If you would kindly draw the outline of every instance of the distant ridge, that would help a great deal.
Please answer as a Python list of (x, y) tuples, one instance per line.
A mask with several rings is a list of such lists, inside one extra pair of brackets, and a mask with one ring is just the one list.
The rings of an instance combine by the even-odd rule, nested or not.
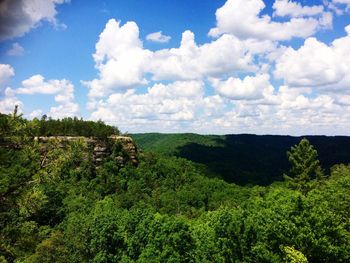
[(322, 166), (327, 173), (334, 164), (343, 163), (350, 163), (350, 136), (325, 136), (321, 135), (309, 136), (269, 135), (240, 134), (222, 135), (202, 135), (190, 133), (178, 134), (144, 133), (142, 134), (133, 134), (132, 136), (141, 149), (167, 155), (172, 155), (185, 158), (204, 166), (208, 174), (220, 177), (229, 182), (233, 182), (244, 185), (249, 184), (253, 184), (266, 185), (282, 179), (283, 173), (289, 171), (289, 164), (287, 159), (286, 152), (292, 146), (296, 144), (303, 138), (307, 138), (310, 142), (317, 150)]

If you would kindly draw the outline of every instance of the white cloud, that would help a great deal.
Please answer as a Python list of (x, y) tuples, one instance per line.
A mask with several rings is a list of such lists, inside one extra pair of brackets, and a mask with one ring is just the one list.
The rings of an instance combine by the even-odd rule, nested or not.
[(37, 109), (33, 111), (29, 114), (29, 117), (30, 119), (39, 118), (43, 115), (43, 111), (41, 109)]
[(0, 112), (3, 113), (7, 114), (12, 113), (15, 107), (15, 105), (18, 105), (19, 109), (19, 112), (22, 112), (23, 104), (15, 95), (15, 93), (10, 87), (6, 88), (4, 92), (4, 96), (0, 96)]
[(161, 43), (168, 43), (170, 41), (171, 37), (166, 35), (164, 35), (163, 36), (162, 31), (158, 31), (158, 32), (151, 33), (146, 36), (146, 39), (150, 41)]
[(317, 134), (348, 134), (347, 130), (350, 128), (350, 109), (349, 105), (338, 105), (332, 96), (324, 95), (309, 97), (304, 94), (307, 90), (296, 89), (285, 86), (281, 86), (278, 92), (274, 95), (276, 104), (257, 104), (242, 100), (236, 101), (233, 109), (226, 111), (221, 117), (211, 119), (212, 125), (221, 133), (240, 133), (275, 134), (289, 134), (294, 135)]
[(46, 115), (53, 117), (51, 118), (57, 119), (67, 117), (73, 117), (77, 116), (79, 112), (79, 108), (78, 104), (70, 102), (69, 102), (60, 105), (56, 107), (51, 107), (49, 113)]
[[(8, 80), (15, 75), (14, 69), (8, 64), (0, 64), (0, 88), (4, 85), (5, 85)], [(1, 88), (0, 90), (1, 92)]]
[(92, 119), (101, 119), (113, 124), (117, 124), (120, 129), (127, 130), (131, 129), (134, 131), (174, 131), (180, 128), (184, 130), (188, 127), (192, 129), (195, 127), (201, 127), (200, 123), (205, 122), (207, 116), (221, 115), (223, 100), (218, 96), (204, 96), (204, 90), (203, 83), (199, 81), (178, 81), (167, 85), (159, 83), (152, 86), (143, 94), (138, 94), (133, 90), (129, 90), (124, 93), (118, 93), (112, 94), (105, 100), (90, 102), (90, 106), (93, 111), (91, 115)]
[(336, 90), (340, 89), (344, 90), (350, 88), (350, 58), (348, 54), (350, 43), (350, 25), (346, 27), (347, 36), (334, 40), (329, 46), (323, 43), (314, 38), (310, 38), (306, 39), (303, 46), (296, 50), (290, 47), (286, 49), (283, 55), (276, 59), (276, 67), (274, 74), (276, 78), (283, 79), (286, 85), (293, 86), (299, 86), (303, 87), (308, 86), (321, 88), (325, 88), (336, 91)]
[(263, 41), (258, 41), (251, 39), (242, 41), (234, 36), (225, 34), (221, 36), (217, 39), (202, 45), (198, 45), (195, 41), (194, 34), (190, 31), (185, 31), (182, 35), (181, 45), (177, 48), (163, 49), (154, 52), (143, 48), (142, 42), (139, 38), (139, 29), (135, 22), (128, 22), (122, 26), (115, 19), (109, 20), (96, 45), (96, 51), (94, 55), (95, 65), (99, 73), (99, 77), (89, 81), (83, 81), (81, 82), (89, 88), (89, 97), (102, 97), (117, 91), (121, 92), (128, 89), (146, 85), (151, 78), (154, 81), (196, 80), (208, 77), (215, 77), (235, 71), (244, 71), (253, 72), (260, 68), (254, 64), (254, 56), (269, 52), (275, 48), (275, 44), (269, 40)]
[[(146, 93), (138, 94), (133, 90), (128, 90), (124, 93), (111, 94), (108, 98), (96, 101), (90, 101), (93, 119), (101, 119), (111, 124), (116, 125), (123, 131), (138, 132), (149, 132), (153, 131), (166, 132), (232, 133), (287, 134), (301, 135), (306, 134), (346, 134), (350, 126), (350, 103), (339, 104), (345, 101), (339, 101), (331, 95), (311, 95), (312, 90), (305, 88), (291, 88), (284, 86), (275, 91), (269, 86), (268, 76), (258, 75), (249, 79), (244, 79), (239, 82), (241, 88), (249, 87), (247, 92), (244, 96), (228, 93), (236, 100), (226, 99), (227, 96), (212, 95), (212, 96), (205, 95), (203, 83), (196, 81), (180, 81), (165, 85), (158, 83), (149, 88)], [(249, 91), (253, 82), (260, 86), (258, 96)], [(227, 84), (223, 80), (221, 84)]]
[(224, 81), (221, 81), (217, 79), (212, 79), (211, 81), (213, 86), (219, 94), (230, 99), (237, 100), (255, 100), (259, 99), (264, 98), (264, 94), (269, 94), (273, 93), (274, 89), (270, 83), (268, 74), (261, 74), (254, 77), (247, 76), (242, 80), (239, 78), (235, 78), (231, 77)]
[(55, 95), (54, 100), (61, 105), (53, 107), (52, 106), (48, 115), (55, 118), (70, 117), (76, 116), (79, 111), (79, 105), (73, 102), (74, 98), (74, 88), (73, 84), (69, 81), (65, 79), (59, 80), (47, 80), (41, 75), (35, 75), (23, 81), (22, 82), (22, 86), (14, 91), (18, 94), (25, 94), (29, 95), (38, 94)]
[(203, 88), (203, 83), (200, 81), (177, 81), (166, 85), (159, 83), (148, 89), (148, 93), (153, 96), (156, 97), (164, 98), (185, 97), (193, 97), (202, 96), (204, 91)]
[(7, 55), (12, 56), (22, 56), (24, 53), (24, 49), (20, 44), (16, 42), (17, 43), (13, 43), (11, 49), (10, 48), (7, 52)]
[(350, 0), (333, 0), (332, 2), (335, 4), (341, 5), (345, 5), (348, 11), (349, 9), (350, 11)]
[(216, 12), (217, 26), (209, 31), (209, 35), (215, 37), (225, 33), (232, 34), (243, 39), (252, 38), (274, 40), (289, 40), (295, 37), (304, 38), (313, 35), (320, 26), (320, 21), (312, 17), (302, 18), (292, 18), (286, 22), (274, 22), (269, 15), (260, 15), (265, 7), (263, 0), (227, 0), (227, 2), (220, 8)]
[(152, 59), (149, 63), (148, 71), (153, 74), (153, 80), (165, 80), (169, 79), (174, 80), (183, 79), (200, 79), (205, 77), (218, 76), (235, 71), (254, 71), (258, 68), (253, 64), (254, 54), (262, 53), (271, 48), (273, 48), (273, 44), (269, 42), (264, 45), (256, 45), (253, 41), (245, 42), (241, 41), (235, 37), (230, 35), (223, 35), (219, 38), (209, 43), (201, 45), (197, 45), (194, 38), (194, 34), (190, 31), (185, 31), (182, 36), (181, 44), (179, 48), (165, 49), (154, 52)]
[(331, 12), (324, 12), (321, 17), (320, 15), (319, 22), (320, 27), (324, 28), (325, 29), (331, 29), (333, 26), (333, 16)]
[(322, 5), (312, 6), (302, 6), (300, 3), (288, 0), (276, 0), (272, 6), (274, 10), (274, 15), (283, 17), (287, 16), (288, 17), (295, 17), (314, 16), (323, 14), (324, 8)]
[(101, 119), (117, 126), (124, 131), (139, 132), (149, 132), (153, 131), (170, 132), (229, 133), (292, 134), (296, 135), (309, 134), (346, 134), (350, 126), (350, 104), (339, 93), (333, 94), (314, 94), (312, 88), (291, 88), (282, 85), (278, 90), (274, 90), (269, 81), (269, 76), (265, 74), (259, 74), (253, 77), (247, 77), (241, 80), (236, 78), (230, 78), (226, 80), (215, 80), (214, 86), (219, 95), (206, 95), (204, 91), (204, 83), (200, 81), (179, 81), (168, 84), (156, 84), (149, 88), (146, 93), (139, 94), (134, 90), (128, 90), (124, 93), (113, 93), (105, 99), (90, 101), (91, 117), (96, 120)]
[(288, 0), (276, 0), (272, 7), (274, 9), (273, 16), (298, 18), (301, 17), (318, 17), (319, 27), (326, 28), (324, 29), (332, 28), (333, 20), (333, 16), (331, 12), (324, 11), (324, 6), (322, 5), (306, 6), (302, 6), (300, 3)]
[(10, 79), (15, 75), (15, 71), (14, 70), (10, 65), (6, 64), (0, 64), (0, 113), (12, 113), (16, 105), (20, 106), (19, 107), (19, 112), (23, 111), (22, 110), (23, 104), (15, 95), (15, 94), (14, 90), (9, 87), (5, 86)]
[(41, 21), (47, 21), (52, 24), (56, 26), (60, 26), (60, 25), (56, 18), (57, 13), (56, 6), (70, 1), (68, 0), (4, 0), (0, 2), (0, 41), (13, 38), (22, 36), (31, 30), (39, 25)]
[[(22, 94), (54, 94), (64, 90), (65, 84), (65, 83), (62, 83), (63, 84), (62, 86), (61, 81), (53, 80), (46, 82), (43, 76), (41, 75), (33, 75), (33, 76), (27, 79), (22, 81), (22, 87), (18, 89), (17, 88), (17, 93)], [(71, 89), (69, 89), (68, 92), (71, 92)], [(63, 82), (67, 81), (63, 80)]]
[[(70, 117), (77, 116), (79, 112), (79, 105), (73, 102), (74, 98), (74, 87), (71, 82), (65, 79), (59, 80), (47, 80), (41, 75), (35, 75), (23, 81), (21, 87), (17, 89), (7, 88), (5, 90), (3, 96), (0, 96), (0, 112), (5, 113), (11, 113), (13, 110), (15, 105), (18, 105), (21, 113), (24, 104), (18, 99), (16, 95), (33, 95), (37, 94), (54, 95), (54, 100), (60, 105), (51, 107), (47, 115), (56, 118)], [(6, 78), (13, 76), (14, 72), (13, 68), (8, 65), (0, 65), (0, 69), (6, 69)], [(32, 118), (41, 116), (43, 112), (41, 109), (37, 109), (27, 116), (32, 119)], [(1, 70), (0, 72), (5, 72), (5, 70)]]
[(135, 22), (128, 22), (124, 25), (120, 27), (120, 23), (113, 19), (110, 19), (106, 25), (104, 30), (100, 35), (99, 40), (96, 45), (96, 51), (93, 56), (96, 64), (96, 67), (99, 71), (99, 78), (91, 81), (84, 81), (83, 83), (90, 88), (89, 96), (96, 97), (101, 97), (107, 95), (116, 89), (120, 89), (147, 84), (147, 80), (143, 76), (144, 68), (147, 64), (148, 57), (152, 54), (150, 51), (143, 49), (142, 43), (139, 38), (139, 30)]

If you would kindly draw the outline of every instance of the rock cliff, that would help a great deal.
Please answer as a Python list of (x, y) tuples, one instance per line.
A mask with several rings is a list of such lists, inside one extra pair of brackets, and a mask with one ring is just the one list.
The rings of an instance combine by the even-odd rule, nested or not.
[(101, 139), (76, 136), (61, 136), (35, 137), (35, 140), (43, 144), (43, 151), (45, 151), (45, 144), (51, 140), (55, 140), (59, 142), (60, 147), (64, 147), (67, 143), (81, 140), (85, 142), (92, 151), (92, 157), (94, 162), (97, 167), (102, 163), (105, 158), (112, 157), (120, 167), (124, 166), (124, 165), (129, 162), (136, 167), (138, 164), (137, 152), (137, 148), (132, 138), (125, 136), (114, 135), (109, 137), (105, 140), (101, 140)]

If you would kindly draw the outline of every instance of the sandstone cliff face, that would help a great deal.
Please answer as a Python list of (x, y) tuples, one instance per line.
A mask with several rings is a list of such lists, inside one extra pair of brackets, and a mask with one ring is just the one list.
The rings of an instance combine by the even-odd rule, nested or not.
[(136, 145), (131, 137), (123, 136), (110, 136), (109, 139), (110, 139), (117, 143), (121, 144), (122, 148), (122, 152), (123, 150), (129, 157), (132, 164), (136, 166), (138, 165), (137, 153), (137, 149)]
[(137, 153), (137, 148), (132, 138), (125, 136), (118, 136), (114, 135), (105, 140), (100, 140), (96, 138), (79, 137), (79, 136), (74, 137), (70, 136), (60, 136), (36, 137), (35, 140), (43, 144), (43, 152), (45, 147), (45, 143), (47, 143), (52, 140), (58, 141), (60, 146), (64, 148), (66, 143), (80, 140), (86, 143), (92, 150), (92, 157), (94, 162), (97, 167), (108, 157), (112, 157), (120, 167), (125, 166), (125, 164), (129, 162), (135, 166), (139, 165), (138, 164)]

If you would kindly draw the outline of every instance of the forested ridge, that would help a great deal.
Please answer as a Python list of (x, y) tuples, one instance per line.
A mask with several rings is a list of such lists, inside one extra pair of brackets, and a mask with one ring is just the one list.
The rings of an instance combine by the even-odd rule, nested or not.
[[(145, 151), (139, 157), (139, 165), (125, 164), (122, 168), (111, 158), (107, 158), (97, 169), (89, 156), (90, 148), (81, 140), (70, 142), (65, 148), (57, 147), (55, 140), (46, 144), (46, 162), (42, 161), (41, 144), (32, 138), (43, 135), (70, 135), (93, 136), (104, 138), (119, 131), (101, 122), (97, 123), (74, 119), (56, 121), (44, 119), (27, 121), (16, 113), (10, 115), (0, 115), (0, 132), (2, 146), (0, 152), (0, 262), (202, 262), (350, 262), (350, 164), (337, 164), (328, 171), (319, 160), (317, 151), (307, 139), (300, 140), (284, 154), (289, 167), (279, 175), (284, 180), (265, 186), (254, 185), (240, 186), (209, 175), (205, 168), (184, 158)], [(78, 122), (91, 132), (81, 135), (79, 128), (73, 128)], [(15, 149), (7, 145), (21, 145)], [(64, 128), (51, 127), (60, 124)]]
[(77, 117), (71, 118), (55, 119), (49, 118), (44, 114), (41, 119), (35, 118), (33, 120), (29, 121), (17, 115), (17, 106), (12, 115), (0, 114), (0, 139), (3, 143), (10, 136), (12, 140), (16, 137), (55, 136), (75, 136), (94, 137), (104, 139), (111, 135), (117, 135), (120, 133), (117, 127), (107, 125), (101, 121), (93, 122), (95, 121), (87, 121)]
[(307, 136), (299, 137), (280, 135), (263, 135), (245, 134), (223, 135), (203, 135), (187, 133), (180, 134), (143, 133), (145, 134), (131, 134), (135, 141), (143, 150), (159, 153), (163, 155), (181, 157), (190, 160), (204, 168), (208, 175), (212, 175), (220, 178), (226, 181), (242, 185), (268, 185), (274, 182), (283, 180), (283, 173), (288, 170), (290, 165), (286, 156), (286, 151), (299, 142), (303, 138), (308, 139), (318, 152), (318, 157), (322, 164), (323, 169), (328, 173), (333, 165), (341, 163), (350, 163), (350, 137), (344, 136)]

